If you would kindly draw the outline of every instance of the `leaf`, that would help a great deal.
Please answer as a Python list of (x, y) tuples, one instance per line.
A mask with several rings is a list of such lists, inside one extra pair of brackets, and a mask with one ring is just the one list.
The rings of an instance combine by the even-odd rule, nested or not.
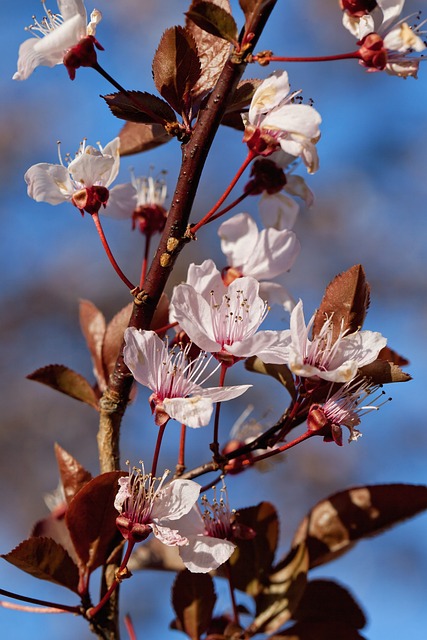
[(86, 379), (81, 375), (63, 365), (55, 365), (46, 366), (38, 369), (26, 377), (30, 380), (37, 381), (80, 401), (85, 403), (98, 410), (98, 398), (92, 387)]
[(357, 630), (343, 623), (337, 622), (300, 622), (277, 635), (271, 636), (268, 640), (280, 640), (282, 639), (291, 640), (365, 640), (365, 637), (359, 634)]
[(173, 137), (166, 132), (163, 126), (155, 123), (151, 124), (147, 124), (131, 122), (126, 122), (119, 134), (120, 142), (120, 155), (125, 156), (147, 151), (157, 147), (171, 140)]
[(66, 501), (69, 503), (83, 486), (85, 486), (92, 478), (91, 474), (82, 467), (75, 458), (56, 443), (54, 448), (62, 484), (64, 491)]
[(66, 522), (74, 545), (81, 561), (90, 572), (105, 563), (112, 550), (120, 540), (120, 535), (115, 524), (118, 513), (114, 507), (114, 500), (118, 490), (118, 478), (126, 474), (119, 471), (111, 471), (94, 478), (79, 491), (69, 505), (66, 516)]
[[(213, 88), (219, 77), (230, 54), (230, 47), (227, 41), (209, 34), (196, 25), (196, 23), (186, 17), (186, 29), (193, 37), (196, 43), (201, 69), (201, 74), (192, 91), (193, 99), (198, 98), (195, 106), (198, 107), (198, 102)], [(214, 0), (214, 4), (231, 14), (230, 4), (229, 0)]]
[(369, 304), (370, 288), (366, 280), (364, 270), (361, 265), (355, 265), (348, 270), (336, 276), (327, 287), (320, 306), (315, 315), (312, 332), (313, 337), (318, 336), (327, 318), (332, 318), (333, 336), (334, 343), (341, 331), (347, 331), (347, 333), (353, 333), (362, 327)]
[(230, 560), (233, 582), (235, 587), (253, 596), (257, 595), (261, 590), (270, 573), (278, 540), (279, 530), (279, 522), (275, 508), (269, 502), (263, 502), (256, 506), (239, 510), (236, 516), (236, 524), (253, 530), (256, 535), (251, 539), (233, 539), (237, 546)]
[(107, 327), (102, 348), (102, 357), (105, 369), (108, 375), (112, 373), (123, 341), (124, 332), (128, 325), (133, 307), (133, 303), (129, 303), (116, 314), (110, 322)]
[(200, 76), (201, 69), (196, 44), (192, 35), (184, 27), (176, 26), (165, 30), (153, 59), (153, 75), (155, 84), (159, 92), (168, 103), (179, 113), (187, 113), (187, 108), (189, 101), (190, 93)]
[(94, 375), (101, 390), (105, 386), (105, 372), (102, 363), (102, 344), (104, 337), (106, 326), (104, 315), (91, 301), (82, 299), (79, 304), (79, 314), (80, 326), (90, 352), (94, 369)]
[(370, 378), (373, 384), (383, 384), (395, 382), (404, 382), (412, 379), (411, 375), (402, 371), (398, 365), (390, 362), (387, 362), (381, 359), (378, 359), (373, 362), (359, 369), (359, 373), (363, 376)]
[(405, 366), (410, 364), (409, 360), (399, 354), (388, 346), (385, 346), (378, 355), (378, 358), (385, 361), (390, 362), (399, 366)]
[(176, 122), (176, 116), (174, 112), (167, 103), (160, 98), (147, 92), (131, 91), (127, 93), (119, 92), (102, 96), (107, 103), (111, 111), (117, 118), (127, 120), (132, 122), (149, 124), (154, 123), (163, 124)]
[(67, 551), (69, 555), (76, 565), (78, 565), (79, 560), (73, 544), (67, 527), (65, 521), (65, 515), (66, 510), (64, 502), (64, 510), (60, 515), (55, 511), (51, 513), (46, 517), (36, 522), (31, 531), (31, 537), (40, 537), (52, 539)]
[(299, 526), (293, 540), (293, 547), (305, 542), (309, 551), (310, 568), (332, 561), (349, 550), (360, 539), (376, 535), (398, 523), (427, 509), (427, 486), (403, 484), (390, 484), (355, 487), (335, 494), (317, 504), (308, 514)]
[(330, 622), (346, 624), (350, 627), (357, 629), (363, 628), (366, 624), (366, 619), (364, 614), (360, 607), (351, 594), (342, 586), (332, 581), (326, 580), (311, 580), (306, 586), (305, 590), (296, 610), (293, 615), (293, 619), (298, 621), (313, 622)]
[(22, 570), (39, 579), (50, 581), (65, 587), (77, 593), (78, 592), (79, 574), (78, 568), (64, 548), (53, 540), (48, 538), (38, 537), (31, 537), (23, 542), (10, 552), (1, 556), (7, 561)]
[(260, 11), (270, 4), (276, 0), (239, 0), (240, 6), (245, 15), (248, 23), (250, 18), (255, 13)]
[(226, 113), (236, 111), (240, 112), (251, 103), (251, 101), (256, 90), (262, 81), (259, 79), (249, 79), (240, 81), (232, 97), (227, 105)]
[(223, 8), (214, 3), (203, 0), (195, 0), (192, 4), (189, 10), (185, 15), (191, 20), (200, 28), (213, 36), (221, 38), (233, 44), (237, 43), (238, 31), (237, 26), (235, 21), (231, 14)]
[(177, 628), (185, 633), (193, 640), (199, 640), (201, 635), (206, 631), (211, 621), (216, 598), (213, 581), (209, 574), (197, 574), (184, 570), (178, 574), (173, 586), (172, 593), (172, 603), (177, 616), (175, 623)]
[(292, 374), (286, 365), (280, 365), (264, 363), (261, 359), (256, 356), (253, 356), (245, 360), (245, 368), (250, 371), (270, 376), (274, 378), (284, 386), (290, 394), (292, 398), (295, 398), (296, 394), (294, 379)]
[(276, 567), (274, 572), (269, 577), (269, 582), (256, 598), (256, 617), (249, 629), (251, 635), (258, 632), (273, 633), (277, 630), (291, 618), (304, 592), (309, 559), (306, 545), (303, 543), (296, 548)]

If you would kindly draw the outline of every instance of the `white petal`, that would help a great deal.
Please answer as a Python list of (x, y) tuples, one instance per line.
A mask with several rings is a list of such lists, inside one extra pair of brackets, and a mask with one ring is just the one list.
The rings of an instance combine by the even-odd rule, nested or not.
[(276, 304), (282, 306), (290, 314), (295, 306), (295, 302), (293, 298), (283, 286), (274, 282), (260, 282), (260, 294), (262, 298), (268, 302), (269, 306)]
[(259, 236), (258, 242), (244, 268), (244, 273), (250, 275), (259, 280), (268, 279), (272, 279), (290, 270), (299, 254), (300, 250), (300, 244), (294, 232), (287, 230), (278, 231), (274, 228), (263, 229)]
[(397, 19), (398, 19), (402, 11), (405, 1), (406, 0), (377, 0), (377, 3), (383, 13), (383, 21), (381, 27), (381, 31), (385, 31), (390, 24)]
[(106, 208), (101, 210), (103, 214), (109, 217), (121, 220), (131, 218), (134, 210), (135, 210), (137, 202), (137, 197), (135, 189), (131, 183), (117, 185), (110, 190), (108, 202)]
[(123, 476), (125, 477), (120, 477), (118, 481), (119, 487), (118, 493), (116, 495), (114, 503), (114, 507), (122, 514), (122, 507), (125, 500), (131, 496), (130, 487), (130, 480), (129, 476)]
[(349, 361), (354, 361), (361, 367), (371, 363), (377, 359), (379, 352), (387, 345), (387, 339), (377, 332), (367, 331), (358, 331), (343, 338), (340, 342), (332, 360), (329, 368), (332, 369), (344, 362)]
[(191, 572), (198, 573), (206, 573), (217, 568), (230, 558), (236, 546), (231, 541), (203, 536), (195, 538), (189, 538), (189, 544), (180, 548), (180, 555), (185, 565)]
[(212, 315), (210, 304), (189, 285), (183, 284), (175, 287), (171, 300), (170, 313), (174, 319), (188, 335), (192, 341), (203, 350), (210, 352), (216, 352), (220, 350), (221, 346), (215, 341), (212, 322)]
[[(221, 239), (221, 249), (227, 258), (229, 265), (238, 268), (245, 264), (258, 244), (258, 229), (256, 224), (252, 217), (246, 213), (240, 213), (227, 220), (221, 224), (218, 230), (218, 234)], [(244, 272), (246, 276), (252, 274)]]
[(114, 159), (110, 156), (96, 155), (90, 152), (91, 147), (86, 147), (85, 152), (77, 157), (69, 164), (68, 169), (71, 175), (75, 181), (87, 187), (90, 187), (96, 184), (107, 186), (107, 180), (114, 164)]
[(258, 202), (258, 206), (263, 224), (267, 227), (272, 227), (278, 230), (288, 229), (292, 229), (295, 223), (300, 207), (294, 200), (281, 193), (270, 195), (264, 193)]
[(68, 20), (76, 15), (80, 15), (83, 19), (86, 24), (86, 11), (83, 0), (57, 0), (59, 11), (62, 16), (64, 20)]
[(389, 75), (393, 75), (404, 78), (408, 77), (412, 77), (417, 78), (419, 68), (420, 60), (414, 59), (398, 60), (387, 63), (385, 70)]
[(288, 75), (286, 71), (276, 71), (262, 82), (255, 92), (250, 105), (249, 114), (249, 120), (251, 124), (257, 124), (256, 120), (260, 115), (268, 112), (279, 105), (286, 97), (289, 94), (290, 88), (288, 80)]
[(24, 177), (28, 187), (27, 191), (29, 196), (38, 202), (43, 201), (48, 203), (54, 205), (70, 200), (75, 190), (69, 176), (68, 170), (61, 165), (56, 165), (45, 163), (39, 163), (29, 168)]
[(155, 523), (151, 523), (153, 533), (158, 540), (164, 544), (168, 546), (183, 546), (188, 544), (188, 539), (179, 534), (178, 530), (168, 527), (159, 525)]
[(297, 304), (292, 312), (290, 320), (290, 330), (292, 338), (292, 344), (295, 351), (301, 356), (302, 360), (306, 354), (306, 349), (308, 338), (308, 330), (305, 322), (303, 310), (303, 304), (301, 299)]
[(343, 26), (355, 37), (359, 40), (359, 25), (360, 19), (350, 15), (345, 12), (344, 11), (342, 20)]
[(285, 190), (292, 195), (301, 198), (309, 208), (312, 206), (314, 202), (314, 196), (312, 191), (310, 190), (305, 181), (301, 176), (292, 174), (287, 176), (287, 182), (285, 186)]
[(264, 363), (282, 364), (286, 362), (286, 348), (291, 339), (288, 331), (274, 331), (268, 330), (258, 332), (241, 342), (226, 347), (227, 351), (238, 357), (250, 357), (256, 354)]
[(166, 349), (165, 344), (154, 331), (140, 331), (133, 327), (128, 327), (125, 332), (124, 337), (126, 343), (123, 354), (125, 363), (132, 373), (136, 381), (149, 388), (153, 391), (157, 391), (157, 377), (158, 371), (162, 369), (163, 355)]
[(213, 402), (221, 402), (233, 399), (240, 396), (253, 386), (251, 385), (237, 385), (235, 386), (217, 387), (213, 387), (205, 389), (202, 392), (205, 397), (209, 397)]
[(172, 520), (176, 520), (189, 513), (198, 499), (201, 486), (197, 483), (191, 480), (181, 479), (176, 479), (166, 485), (154, 503), (152, 511), (152, 517), (156, 519), (159, 523), (164, 525), (164, 519)]
[[(263, 128), (270, 129), (276, 129), (300, 134), (310, 139), (319, 138), (319, 126), (321, 122), (320, 114), (312, 106), (301, 104), (286, 104), (269, 114), (262, 123)], [(287, 152), (294, 156), (290, 151)]]
[(109, 174), (105, 176), (103, 184), (107, 187), (114, 181), (118, 174), (120, 165), (120, 138), (117, 136), (105, 146), (102, 150), (103, 156), (111, 156), (113, 160)]
[(213, 402), (210, 398), (199, 395), (195, 395), (187, 398), (165, 398), (163, 402), (164, 409), (170, 417), (187, 426), (193, 428), (199, 428), (207, 425), (210, 421), (213, 410)]

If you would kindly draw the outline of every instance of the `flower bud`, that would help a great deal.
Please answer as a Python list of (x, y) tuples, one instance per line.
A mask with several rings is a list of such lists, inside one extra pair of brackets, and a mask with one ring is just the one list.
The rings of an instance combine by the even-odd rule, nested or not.
[(381, 36), (376, 33), (370, 33), (358, 42), (360, 59), (365, 67), (381, 71), (386, 67), (387, 61), (387, 51)]
[(94, 67), (97, 63), (97, 55), (95, 49), (104, 50), (104, 49), (92, 34), (83, 38), (64, 55), (63, 63), (67, 70), (71, 80), (75, 80), (76, 70), (80, 67)]

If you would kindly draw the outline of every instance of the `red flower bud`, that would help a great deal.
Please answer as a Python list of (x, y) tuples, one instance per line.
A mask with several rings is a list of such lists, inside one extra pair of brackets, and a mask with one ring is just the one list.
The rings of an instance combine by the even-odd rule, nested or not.
[(69, 74), (70, 79), (74, 80), (76, 74), (76, 70), (80, 67), (94, 67), (97, 63), (97, 55), (95, 49), (95, 47), (100, 50), (104, 50), (104, 49), (93, 35), (88, 35), (80, 40), (78, 44), (72, 47), (65, 55), (63, 59), (63, 63)]

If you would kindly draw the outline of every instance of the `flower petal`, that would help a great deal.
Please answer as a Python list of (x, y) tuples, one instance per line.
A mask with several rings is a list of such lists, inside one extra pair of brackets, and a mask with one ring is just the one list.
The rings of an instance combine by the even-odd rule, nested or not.
[(186, 283), (191, 286), (206, 299), (209, 299), (212, 291), (215, 297), (222, 297), (226, 290), (226, 288), (222, 280), (221, 275), (212, 259), (208, 259), (199, 265), (192, 263), (189, 265)]
[[(221, 239), (221, 249), (227, 258), (229, 265), (238, 268), (245, 264), (255, 249), (257, 245), (259, 235), (257, 225), (251, 216), (246, 213), (240, 213), (227, 220), (221, 224), (218, 230), (218, 234)], [(246, 276), (252, 274), (245, 272)]]
[(272, 227), (278, 230), (288, 229), (292, 229), (295, 223), (300, 208), (294, 199), (290, 198), (282, 193), (270, 195), (264, 193), (259, 201), (258, 206), (262, 222), (267, 227)]
[(137, 197), (135, 189), (131, 183), (115, 185), (109, 192), (109, 198), (106, 208), (100, 211), (106, 216), (120, 220), (131, 218), (137, 204)]
[(165, 344), (154, 331), (140, 331), (133, 327), (128, 327), (125, 332), (124, 337), (126, 343), (123, 354), (125, 363), (132, 373), (136, 381), (149, 388), (153, 391), (157, 391), (157, 375), (162, 367), (163, 356), (165, 349)]
[(255, 92), (250, 105), (249, 114), (249, 122), (252, 124), (257, 124), (256, 121), (260, 115), (268, 112), (279, 105), (286, 98), (289, 93), (290, 89), (287, 72), (278, 70), (273, 73), (261, 83)]
[(57, 165), (45, 163), (39, 163), (29, 168), (24, 177), (28, 187), (27, 191), (29, 196), (38, 202), (44, 201), (50, 204), (55, 205), (70, 200), (75, 190), (70, 178), (67, 168), (61, 165)]
[(162, 403), (165, 411), (170, 417), (187, 426), (193, 428), (197, 428), (205, 426), (209, 423), (213, 410), (213, 402), (211, 398), (198, 395), (185, 398), (165, 398)]
[(185, 565), (191, 572), (198, 573), (206, 573), (217, 568), (230, 558), (236, 546), (231, 541), (205, 536), (199, 536), (197, 537), (189, 537), (189, 544), (185, 546), (180, 547), (180, 555)]
[(214, 337), (210, 304), (199, 294), (195, 290), (192, 286), (186, 284), (182, 284), (175, 287), (171, 300), (171, 317), (178, 322), (181, 327), (188, 335), (191, 341), (195, 343), (199, 348), (208, 352), (216, 352), (221, 349), (221, 345), (217, 343)]
[(198, 499), (200, 492), (200, 485), (192, 480), (182, 479), (175, 479), (163, 488), (157, 498), (154, 502), (152, 512), (152, 517), (160, 524), (165, 525), (164, 520), (176, 520), (189, 513)]

